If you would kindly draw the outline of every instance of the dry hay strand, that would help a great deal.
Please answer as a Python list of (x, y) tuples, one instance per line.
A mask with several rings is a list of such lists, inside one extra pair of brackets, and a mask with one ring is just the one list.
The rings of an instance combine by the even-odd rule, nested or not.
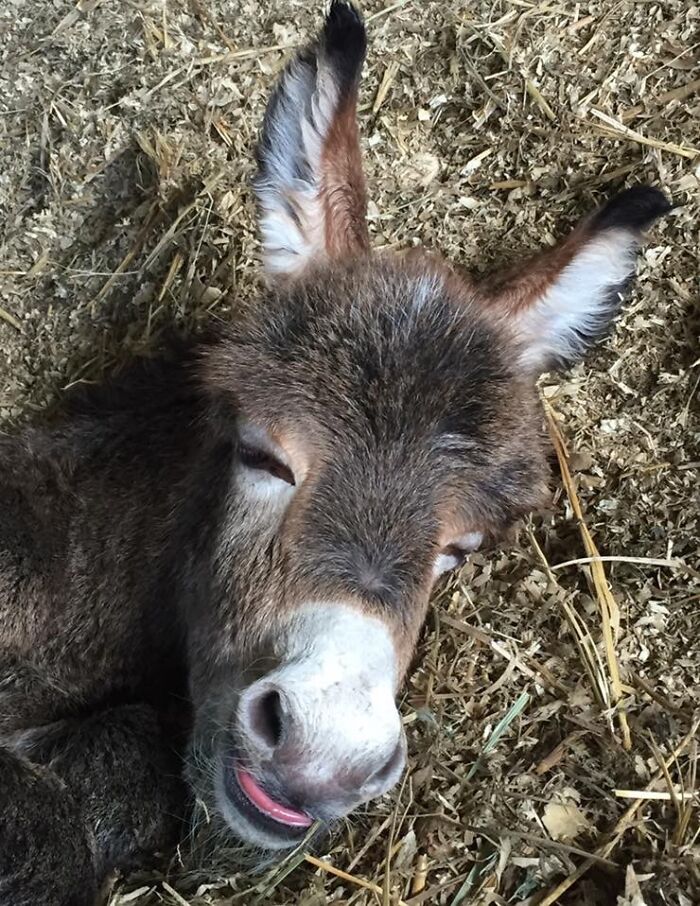
[[(602, 699), (617, 711), (625, 749), (630, 750), (632, 743), (627, 717), (622, 702), (622, 687), (614, 637), (620, 630), (620, 614), (618, 605), (612, 593), (605, 574), (601, 557), (584, 518), (580, 501), (571, 474), (565, 441), (556, 423), (551, 407), (545, 400), (545, 411), (548, 429), (553, 442), (565, 489), (576, 519), (591, 567), (592, 578), (599, 604), (606, 657), (610, 676), (609, 691), (601, 673), (595, 670), (595, 664), (590, 656), (590, 634), (579, 635), (580, 650), (586, 653), (586, 665), (592, 675), (597, 676), (599, 693)], [(582, 633), (577, 615), (570, 610), (570, 618), (578, 633)]]
[[(597, 849), (595, 855), (605, 858), (611, 854), (626, 832), (630, 827), (642, 804), (647, 799), (640, 797), (630, 805), (619, 820), (605, 843)], [(690, 731), (667, 759), (661, 761), (648, 789), (650, 793), (654, 792), (656, 787), (667, 780), (667, 773), (669, 768), (695, 739), (700, 723), (700, 719), (694, 722)], [(538, 902), (538, 906), (554, 906), (567, 891), (591, 869), (595, 862), (592, 857), (588, 857), (575, 871), (548, 893)]]

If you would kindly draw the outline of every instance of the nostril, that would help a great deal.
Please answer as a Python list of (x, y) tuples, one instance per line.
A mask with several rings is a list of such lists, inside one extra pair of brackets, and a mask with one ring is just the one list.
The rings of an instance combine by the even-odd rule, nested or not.
[(284, 710), (280, 693), (274, 689), (269, 689), (255, 699), (249, 706), (249, 721), (250, 729), (257, 738), (270, 748), (276, 748), (281, 740), (284, 728)]
[(397, 781), (400, 774), (403, 769), (405, 761), (405, 742), (403, 736), (401, 736), (391, 755), (384, 765), (373, 774), (370, 779), (370, 783), (378, 787), (388, 787)]

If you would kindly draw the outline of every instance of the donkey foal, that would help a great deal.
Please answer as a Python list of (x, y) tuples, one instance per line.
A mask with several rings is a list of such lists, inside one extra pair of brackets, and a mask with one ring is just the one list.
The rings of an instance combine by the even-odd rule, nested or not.
[(216, 826), (257, 847), (280, 851), (297, 843), (315, 821), (325, 826), (396, 784), (405, 763), (405, 745), (394, 697), (408, 668), (436, 578), (546, 499), (547, 466), (535, 380), (542, 371), (580, 360), (619, 310), (619, 291), (633, 275), (640, 232), (670, 208), (662, 194), (652, 188), (630, 188), (589, 218), (555, 248), (478, 286), (431, 254), (372, 254), (365, 219), (365, 192), (355, 114), (366, 32), (354, 7), (335, 0), (318, 39), (289, 63), (269, 103), (258, 152), (257, 199), (269, 290), (211, 337), (67, 400), (62, 423), (0, 438), (0, 904), (76, 906), (92, 903), (104, 873), (173, 847), (192, 790)]

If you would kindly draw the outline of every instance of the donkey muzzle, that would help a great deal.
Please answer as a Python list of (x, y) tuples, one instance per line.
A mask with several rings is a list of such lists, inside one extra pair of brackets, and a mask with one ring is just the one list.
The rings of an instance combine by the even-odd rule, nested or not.
[(250, 824), (257, 822), (269, 834), (279, 830), (284, 837), (307, 828), (316, 820), (329, 822), (341, 817), (362, 803), (385, 793), (397, 783), (405, 766), (406, 744), (394, 696), (397, 679), (395, 652), (389, 632), (381, 621), (344, 605), (314, 605), (296, 614), (285, 642), (286, 653), (279, 667), (248, 686), (240, 695), (233, 731), (234, 743), (226, 766), (228, 794)]

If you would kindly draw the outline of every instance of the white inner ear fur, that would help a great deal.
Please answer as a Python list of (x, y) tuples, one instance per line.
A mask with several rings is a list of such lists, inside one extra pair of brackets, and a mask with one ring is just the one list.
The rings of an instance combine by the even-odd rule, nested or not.
[[(257, 183), (257, 194), (260, 206), (260, 228), (263, 242), (265, 267), (270, 275), (295, 275), (325, 252), (325, 229), (323, 208), (319, 198), (321, 160), (325, 138), (337, 104), (337, 88), (330, 73), (320, 63), (316, 72), (305, 61), (296, 61), (284, 75), (277, 106), (267, 125), (268, 139), (265, 149), (265, 178)], [(304, 178), (299, 177), (299, 172), (306, 173)]]
[(516, 317), (516, 326), (523, 343), (520, 361), (528, 370), (543, 367), (555, 357), (568, 361), (582, 357), (587, 345), (585, 337), (598, 335), (613, 318), (618, 307), (611, 293), (623, 285), (634, 272), (637, 238), (627, 231), (613, 230), (588, 241), (543, 296)]

